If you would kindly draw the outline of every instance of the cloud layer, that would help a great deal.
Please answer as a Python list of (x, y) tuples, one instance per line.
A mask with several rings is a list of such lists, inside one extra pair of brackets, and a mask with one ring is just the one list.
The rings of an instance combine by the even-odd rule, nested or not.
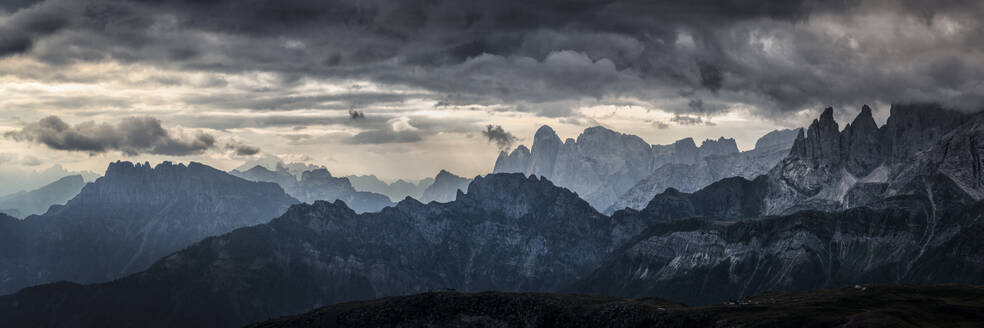
[(932, 2), (910, 0), (832, 1), (795, 0), (791, 1), (634, 1), (630, 0), (536, 1), (443, 1), (385, 0), (363, 1), (171, 1), (47, 0), (31, 6), (16, 6), (0, 23), (0, 56), (29, 56), (52, 64), (107, 60), (148, 63), (173, 69), (234, 73), (259, 71), (277, 73), (285, 85), (303, 78), (354, 78), (427, 90), (432, 96), (381, 92), (361, 99), (336, 95), (335, 99), (219, 100), (231, 107), (268, 109), (310, 106), (311, 102), (338, 101), (354, 104), (438, 97), (442, 107), (501, 104), (547, 116), (566, 116), (579, 100), (638, 104), (679, 113), (706, 115), (738, 107), (773, 113), (820, 106), (880, 102), (936, 101), (973, 110), (984, 104), (984, 62), (979, 16), (984, 15), (984, 3), (973, 0)]
[[(33, 142), (42, 144), (52, 149), (93, 153), (101, 153), (109, 151), (119, 151), (127, 155), (151, 154), (181, 156), (199, 154), (214, 147), (216, 143), (215, 137), (207, 133), (199, 132), (187, 137), (179, 137), (162, 127), (160, 120), (149, 117), (131, 117), (125, 118), (117, 124), (99, 123), (92, 121), (71, 125), (56, 116), (49, 116), (37, 122), (29, 123), (20, 130), (5, 133), (6, 137), (19, 141)], [(253, 149), (243, 151), (240, 147), (236, 152), (247, 153)]]

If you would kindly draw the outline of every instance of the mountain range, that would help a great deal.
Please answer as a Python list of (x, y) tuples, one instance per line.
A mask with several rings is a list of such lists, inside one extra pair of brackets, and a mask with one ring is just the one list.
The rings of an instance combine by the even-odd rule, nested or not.
[(734, 140), (722, 137), (716, 140), (707, 139), (698, 147), (692, 138), (681, 139), (670, 145), (650, 145), (637, 136), (616, 132), (600, 126), (588, 128), (575, 139), (570, 138), (562, 142), (550, 126), (543, 126), (535, 133), (532, 150), (520, 145), (510, 153), (500, 152), (493, 169), (493, 173), (514, 172), (544, 176), (559, 185), (575, 191), (597, 209), (610, 213), (623, 208), (641, 209), (655, 195), (670, 187), (685, 191), (694, 191), (722, 178), (737, 176), (752, 178), (765, 173), (787, 154), (795, 135), (794, 130), (776, 130), (762, 137), (753, 150), (740, 152)]
[(9, 293), (28, 286), (64, 280), (85, 283), (107, 281), (143, 270), (162, 256), (177, 251), (206, 237), (226, 233), (235, 229), (269, 221), (297, 202), (275, 184), (250, 182), (198, 163), (176, 164), (165, 162), (153, 167), (148, 164), (116, 162), (110, 164), (104, 176), (89, 184), (64, 205), (56, 205), (42, 215), (32, 215), (20, 221), (5, 215), (0, 232), (8, 237), (0, 240), (0, 293)]
[(23, 191), (0, 197), (0, 212), (15, 217), (25, 217), (30, 215), (43, 214), (52, 205), (63, 204), (78, 194), (86, 183), (81, 175), (70, 175), (57, 180), (49, 184), (34, 190), (28, 191)]
[[(883, 183), (890, 186), (862, 206), (845, 209), (808, 209), (780, 215), (771, 214), (770, 199), (788, 184), (777, 184), (773, 171), (751, 180), (740, 177), (726, 178), (692, 193), (669, 189), (653, 198), (643, 210), (621, 210), (608, 217), (570, 191), (542, 178), (520, 174), (492, 174), (474, 179), (453, 201), (424, 204), (410, 198), (377, 213), (357, 214), (340, 201), (296, 205), (273, 221), (211, 238), (161, 259), (145, 271), (108, 283), (85, 285), (62, 283), (29, 288), (0, 298), (0, 318), (33, 323), (50, 317), (69, 318), (85, 326), (106, 324), (107, 318), (126, 325), (152, 326), (195, 325), (233, 326), (344, 301), (410, 294), (450, 288), (463, 291), (535, 291), (588, 293), (626, 297), (654, 297), (690, 304), (711, 304), (758, 295), (769, 290), (804, 291), (866, 284), (903, 283), (928, 284), (948, 282), (984, 284), (984, 246), (976, 236), (984, 230), (980, 180), (973, 180), (981, 165), (972, 155), (978, 151), (973, 141), (984, 131), (984, 114), (964, 118), (962, 124), (924, 144), (924, 150), (909, 152), (910, 160), (900, 161)], [(793, 150), (784, 162), (811, 160)], [(801, 147), (810, 137), (798, 137), (794, 149)], [(55, 296), (61, 301), (56, 305), (42, 306)], [(791, 180), (811, 176), (785, 174)], [(829, 110), (816, 122), (828, 120)], [(886, 126), (904, 121), (890, 119)], [(927, 124), (918, 129), (937, 129)], [(910, 129), (909, 135), (924, 135)]]
[(350, 181), (355, 190), (377, 193), (385, 195), (392, 200), (397, 201), (407, 197), (420, 199), (427, 188), (434, 183), (434, 178), (428, 178), (422, 179), (416, 182), (410, 182), (400, 179), (391, 183), (387, 183), (379, 179), (374, 175), (350, 175), (345, 177)]
[(348, 178), (333, 177), (327, 169), (321, 168), (301, 172), (300, 180), (285, 168), (275, 171), (271, 171), (265, 167), (257, 165), (246, 171), (232, 170), (230, 174), (250, 181), (267, 182), (275, 183), (281, 186), (287, 193), (303, 202), (312, 203), (318, 200), (326, 200), (330, 201), (343, 200), (358, 212), (373, 212), (378, 211), (384, 207), (393, 205), (392, 201), (386, 196), (381, 194), (368, 192), (358, 191), (353, 187)]
[[(984, 283), (984, 245), (978, 237), (984, 230), (984, 181), (978, 139), (984, 132), (984, 114), (967, 115), (931, 105), (894, 105), (886, 125), (877, 127), (867, 106), (841, 131), (828, 108), (805, 130), (780, 131), (761, 139), (755, 150), (741, 153), (725, 138), (696, 147), (694, 143), (653, 147), (634, 137), (596, 127), (562, 144), (548, 126), (539, 130), (532, 150), (501, 154), (495, 170), (513, 170), (528, 162), (530, 173), (494, 173), (469, 180), (442, 170), (428, 189), (443, 198), (423, 203), (411, 197), (376, 212), (357, 213), (343, 200), (297, 204), (268, 222), (219, 233), (164, 256), (145, 269), (114, 281), (84, 285), (85, 279), (35, 286), (0, 298), (0, 325), (71, 326), (236, 326), (342, 302), (421, 293), (437, 290), (593, 293), (621, 297), (658, 297), (667, 301), (641, 299), (606, 310), (641, 308), (640, 312), (609, 312), (615, 320), (675, 318), (669, 323), (721, 323), (708, 318), (733, 318), (736, 314), (711, 307), (707, 312), (680, 310), (670, 301), (699, 305), (746, 299), (769, 300), (769, 290), (806, 291), (872, 284)], [(101, 199), (125, 199), (127, 204), (162, 203), (184, 210), (210, 207), (177, 202), (187, 192), (198, 200), (220, 196), (201, 192), (213, 184), (175, 185), (174, 172), (195, 171), (191, 176), (209, 176), (228, 185), (250, 183), (197, 163), (153, 169), (119, 163), (67, 204), (23, 221), (56, 215), (86, 218), (80, 204), (102, 204)], [(786, 155), (753, 179), (737, 174), (688, 191), (667, 187), (638, 209), (629, 207), (606, 216), (581, 194), (602, 202), (617, 191), (608, 185), (588, 195), (555, 184), (547, 175), (589, 188), (602, 176), (613, 184), (676, 164), (710, 168), (722, 158), (768, 158), (784, 151), (789, 133), (795, 135)], [(419, 314), (432, 322), (458, 322), (439, 314), (472, 313), (474, 320), (496, 320), (512, 303), (563, 312), (586, 321), (604, 314), (560, 306), (584, 301), (560, 295), (525, 298), (497, 295), (489, 306), (486, 298), (455, 297), (467, 307)], [(0, 234), (14, 243), (2, 253), (14, 259), (31, 248), (20, 220), (0, 216)], [(346, 179), (332, 177), (325, 169), (304, 172), (296, 190), (352, 190)], [(393, 316), (415, 308), (412, 303), (449, 293), (430, 294), (326, 308), (329, 314), (383, 303)], [(804, 311), (819, 292), (785, 298)], [(257, 179), (277, 180), (286, 175), (260, 168), (251, 174)], [(286, 205), (295, 202), (273, 183), (258, 183), (251, 188), (277, 188)], [(114, 171), (159, 172), (160, 180), (150, 181), (141, 174), (124, 175)], [(185, 189), (171, 193), (135, 188), (146, 185)], [(249, 196), (235, 196), (254, 207), (263, 202)], [(181, 222), (168, 228), (191, 224), (168, 216), (155, 222)], [(102, 188), (118, 177), (127, 188)], [(668, 308), (678, 317), (653, 316)], [(641, 182), (619, 184), (628, 192)], [(122, 226), (117, 221), (86, 226)], [(597, 155), (583, 155), (591, 149), (604, 149)], [(613, 304), (609, 297), (591, 304)], [(101, 212), (123, 211), (107, 205)], [(60, 252), (43, 258), (65, 258)], [(760, 311), (781, 311), (781, 305)], [(237, 185), (237, 193), (251, 186)]]

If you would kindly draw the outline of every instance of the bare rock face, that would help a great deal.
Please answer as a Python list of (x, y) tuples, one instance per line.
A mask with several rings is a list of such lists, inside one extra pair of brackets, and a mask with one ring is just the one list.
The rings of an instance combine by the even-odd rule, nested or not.
[(534, 136), (534, 140), (531, 152), (530, 174), (548, 177), (552, 177), (557, 155), (560, 149), (563, 144), (553, 129), (548, 126), (544, 125), (537, 130)]
[(86, 283), (111, 280), (144, 269), (160, 257), (183, 248), (208, 236), (225, 233), (238, 228), (267, 222), (298, 201), (288, 196), (277, 184), (250, 182), (193, 161), (188, 165), (165, 162), (153, 167), (148, 164), (116, 162), (110, 164), (104, 176), (85, 186), (79, 194), (62, 206), (54, 206), (43, 215), (29, 217), (22, 221), (11, 222), (0, 229), (16, 231), (20, 238), (0, 241), (0, 248), (25, 250), (5, 254), (0, 267), (0, 294), (12, 292), (27, 286), (63, 280)]
[[(872, 203), (868, 206), (837, 212), (802, 211), (791, 215), (730, 222), (702, 219), (673, 220), (649, 226), (645, 233), (622, 248), (604, 265), (587, 278), (573, 285), (568, 291), (614, 295), (624, 297), (657, 297), (689, 304), (708, 304), (743, 298), (771, 290), (798, 291), (852, 286), (858, 284), (881, 283), (929, 284), (958, 282), (974, 284), (984, 283), (984, 264), (981, 260), (981, 238), (975, 237), (984, 226), (978, 218), (984, 213), (984, 203), (951, 198), (957, 187), (939, 175), (934, 181), (930, 198), (920, 195), (897, 196)], [(654, 200), (652, 206), (665, 212), (674, 208), (697, 212), (692, 196), (669, 194), (666, 200)]]
[(966, 131), (958, 127), (968, 116), (933, 105), (893, 105), (890, 117), (884, 126), (878, 128), (871, 117), (871, 108), (864, 106), (853, 122), (847, 125), (843, 131), (837, 131), (837, 123), (833, 121), (832, 108), (827, 108), (820, 117), (812, 123), (806, 134), (798, 136), (789, 155), (770, 171), (770, 195), (765, 199), (766, 213), (771, 214), (789, 213), (805, 209), (834, 210), (863, 205), (867, 202), (880, 199), (887, 195), (898, 193), (897, 189), (887, 188), (886, 183), (892, 181), (896, 184), (905, 179), (899, 176), (904, 173), (916, 176), (933, 176), (933, 173), (917, 168), (924, 167), (921, 152), (933, 149), (946, 153), (947, 145), (935, 145), (951, 131)]
[(718, 137), (720, 138), (716, 140), (710, 139), (704, 140), (698, 150), (698, 157), (701, 158), (717, 155), (727, 155), (739, 152), (735, 140), (731, 138)]
[(699, 162), (700, 158), (699, 149), (692, 138), (685, 138), (677, 141), (669, 145), (652, 145), (652, 151), (651, 168), (658, 168), (668, 164), (682, 164), (691, 165)]
[[(604, 213), (612, 213), (625, 208), (642, 209), (655, 196), (669, 188), (684, 192), (694, 192), (719, 180), (732, 177), (741, 177), (747, 179), (754, 179), (758, 176), (766, 173), (788, 154), (798, 130), (776, 130), (760, 138), (755, 149), (739, 153), (732, 139), (706, 140), (698, 150), (691, 139), (684, 139), (670, 146), (654, 146), (654, 151), (659, 150), (663, 156), (653, 157), (660, 159), (658, 166), (647, 176), (621, 195)], [(681, 157), (665, 156), (671, 151), (675, 154), (689, 154)], [(718, 149), (701, 158), (700, 154), (708, 153), (704, 150)], [(672, 162), (666, 158), (677, 159)]]
[(495, 166), (492, 172), (526, 172), (530, 170), (529, 166), (532, 162), (530, 149), (523, 145), (519, 145), (512, 153), (508, 154), (504, 151), (501, 151), (495, 163)]
[(784, 150), (788, 151), (792, 146), (800, 129), (784, 129), (782, 130), (774, 130), (759, 138), (756, 142), (754, 150), (765, 151)]
[(840, 143), (841, 151), (840, 157), (844, 162), (843, 164), (847, 172), (857, 177), (862, 177), (866, 176), (883, 163), (883, 155), (880, 148), (880, 137), (877, 124), (873, 120), (870, 107), (864, 105), (858, 115), (853, 122), (845, 126), (844, 131), (842, 131)]
[[(682, 139), (670, 145), (650, 145), (637, 136), (619, 133), (599, 126), (586, 129), (575, 139), (561, 140), (549, 126), (543, 126), (535, 134), (532, 151), (521, 145), (510, 153), (500, 152), (493, 173), (515, 172), (546, 177), (558, 185), (571, 189), (598, 209), (607, 209), (625, 198), (625, 193), (647, 177), (653, 176), (656, 170), (664, 166), (681, 164), (694, 166), (699, 165), (707, 158), (733, 156), (739, 153), (734, 139), (723, 138), (706, 140), (698, 147), (692, 138)], [(715, 180), (705, 179), (676, 179), (672, 186), (695, 190)], [(642, 199), (634, 205), (640, 207), (661, 189), (637, 198)]]

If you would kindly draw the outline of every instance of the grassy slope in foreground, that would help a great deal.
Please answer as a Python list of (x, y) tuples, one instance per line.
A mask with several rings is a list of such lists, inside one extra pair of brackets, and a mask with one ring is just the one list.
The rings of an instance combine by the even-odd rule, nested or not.
[(528, 326), (545, 327), (865, 327), (978, 327), (984, 324), (984, 286), (952, 285), (918, 286), (883, 285), (818, 291), (806, 293), (768, 293), (733, 303), (696, 307), (691, 307), (651, 298), (631, 299), (586, 295), (564, 294), (483, 292), (478, 293), (436, 292), (336, 304), (299, 315), (280, 318), (257, 324), (250, 327), (434, 327), (511, 327)]

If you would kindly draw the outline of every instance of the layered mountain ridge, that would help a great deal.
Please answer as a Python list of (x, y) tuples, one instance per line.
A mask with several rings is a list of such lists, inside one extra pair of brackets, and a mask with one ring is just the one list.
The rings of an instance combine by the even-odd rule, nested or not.
[(382, 194), (388, 197), (392, 200), (402, 200), (403, 198), (410, 197), (420, 200), (426, 188), (434, 183), (434, 178), (428, 178), (422, 179), (416, 182), (406, 181), (402, 179), (389, 183), (382, 181), (374, 175), (351, 175), (344, 177), (350, 180), (353, 187), (357, 190)]
[[(877, 128), (866, 106), (852, 123), (840, 130), (828, 109), (784, 149), (782, 132), (758, 140), (764, 154), (788, 153), (765, 174), (749, 179), (738, 174), (690, 191), (666, 188), (639, 209), (619, 210), (607, 217), (572, 189), (561, 188), (543, 175), (497, 173), (474, 178), (466, 188), (440, 188), (448, 201), (423, 203), (409, 197), (376, 213), (356, 213), (343, 201), (295, 205), (275, 220), (212, 237), (160, 259), (146, 270), (112, 282), (90, 285), (59, 283), (29, 288), (0, 298), (0, 326), (62, 317), (84, 326), (115, 324), (142, 326), (234, 326), (343, 301), (409, 294), (449, 288), (470, 291), (563, 291), (631, 297), (655, 297), (692, 304), (709, 304), (756, 295), (768, 290), (801, 291), (878, 283), (984, 283), (984, 246), (978, 237), (984, 229), (984, 180), (978, 140), (984, 132), (984, 114), (967, 115), (928, 105), (895, 105), (888, 123)], [(623, 149), (643, 149), (633, 137), (593, 128), (589, 136), (561, 143), (552, 130), (540, 128), (532, 151), (515, 150), (516, 158), (529, 158), (530, 170), (564, 178), (575, 172), (618, 172), (606, 178), (619, 182), (633, 172), (624, 158), (652, 159)], [(571, 164), (578, 148), (604, 147), (611, 156)], [(748, 154), (731, 152), (708, 155), (690, 167), (713, 167), (714, 159)], [(659, 151), (693, 155), (687, 141)], [(443, 170), (436, 180), (459, 182), (463, 179)], [(731, 147), (723, 142), (706, 149), (714, 153)], [(515, 166), (510, 153), (497, 169)], [(0, 217), (0, 228), (18, 221)], [(660, 168), (688, 166), (680, 163), (664, 163)], [(600, 175), (593, 173), (580, 181), (591, 181)]]
[[(76, 318), (86, 326), (112, 316), (118, 324), (146, 326), (203, 325), (233, 326), (342, 301), (454, 288), (464, 290), (558, 290), (591, 272), (615, 246), (611, 243), (612, 222), (570, 191), (553, 186), (549, 181), (517, 174), (499, 174), (476, 178), (453, 202), (424, 204), (410, 198), (377, 213), (356, 214), (341, 201), (295, 205), (275, 220), (204, 240), (196, 245), (161, 259), (147, 270), (113, 282), (86, 286), (59, 284), (30, 288), (0, 299), (0, 325), (6, 317), (33, 322), (36, 315)], [(29, 299), (45, 299), (48, 292), (58, 292), (64, 301), (44, 309), (34, 308)], [(140, 313), (133, 317), (119, 314)]]
[(230, 174), (252, 181), (271, 182), (280, 185), (287, 193), (303, 202), (312, 203), (318, 200), (324, 200), (329, 201), (342, 200), (358, 212), (374, 212), (388, 206), (392, 206), (393, 202), (386, 196), (381, 194), (356, 190), (347, 177), (335, 177), (325, 168), (302, 171), (299, 179), (285, 169), (272, 171), (263, 166), (258, 165), (246, 171), (232, 170)]
[(262, 223), (282, 213), (289, 205), (297, 202), (275, 184), (250, 182), (195, 162), (186, 165), (164, 162), (154, 167), (147, 163), (114, 162), (109, 165), (104, 176), (82, 188), (81, 192), (64, 205), (52, 206), (46, 214), (30, 216), (21, 221), (7, 222), (3, 228), (20, 237), (0, 240), (0, 248), (21, 250), (7, 253), (0, 261), (0, 293), (9, 293), (28, 286), (62, 280), (86, 283), (106, 281), (140, 271), (159, 258), (209, 236), (225, 233), (237, 228)]
[(446, 202), (453, 201), (461, 191), (467, 191), (469, 184), (473, 180), (458, 176), (446, 170), (441, 170), (435, 177), (432, 184), (423, 191), (419, 200), (426, 203), (431, 201), (442, 202)]
[(29, 191), (24, 191), (0, 197), (0, 211), (11, 216), (20, 217), (25, 217), (30, 215), (43, 214), (50, 206), (63, 204), (79, 193), (85, 184), (84, 178), (80, 175), (70, 175), (57, 180), (40, 188)]
[(543, 126), (535, 133), (532, 150), (520, 145), (510, 153), (500, 152), (492, 172), (517, 172), (547, 177), (559, 185), (575, 191), (596, 208), (608, 214), (623, 208), (641, 209), (655, 195), (670, 187), (685, 191), (694, 191), (722, 178), (737, 176), (752, 178), (765, 173), (787, 153), (794, 136), (789, 130), (775, 131), (765, 136), (760, 141), (762, 148), (744, 152), (739, 151), (734, 140), (729, 138), (707, 139), (698, 147), (692, 138), (681, 139), (669, 145), (650, 145), (637, 136), (619, 133), (599, 126), (588, 128), (575, 140), (570, 138), (563, 142), (549, 126)]

